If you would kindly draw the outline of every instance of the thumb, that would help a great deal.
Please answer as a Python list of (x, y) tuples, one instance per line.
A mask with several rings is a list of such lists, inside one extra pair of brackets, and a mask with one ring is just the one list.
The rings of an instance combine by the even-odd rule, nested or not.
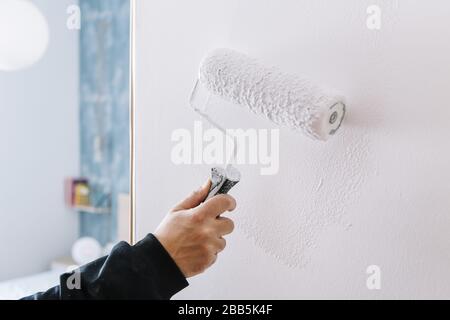
[(208, 194), (211, 187), (211, 181), (209, 178), (206, 183), (199, 189), (198, 190), (193, 192), (190, 196), (185, 199), (176, 206), (173, 208), (172, 212), (175, 212), (183, 210), (188, 210), (196, 207), (200, 205), (206, 198)]

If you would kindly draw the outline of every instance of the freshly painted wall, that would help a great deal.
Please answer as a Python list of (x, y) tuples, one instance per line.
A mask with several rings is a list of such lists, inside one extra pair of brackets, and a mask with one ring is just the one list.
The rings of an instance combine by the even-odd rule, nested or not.
[(112, 206), (111, 214), (95, 215), (88, 213), (81, 213), (80, 222), (80, 230), (81, 236), (90, 236), (96, 238), (103, 244), (117, 240), (117, 219), (118, 195), (122, 193), (129, 193), (129, 27), (129, 0), (114, 0), (102, 1), (80, 0), (80, 6), (82, 14), (80, 38), (80, 114), (81, 152), (81, 176), (88, 178), (93, 191), (92, 200), (95, 206), (103, 207)]
[[(188, 98), (194, 84), (201, 59), (213, 47), (230, 47), (249, 54), (270, 65), (276, 65), (288, 72), (303, 75), (341, 90), (348, 98), (348, 116), (340, 133), (328, 143), (316, 143), (298, 133), (283, 129), (280, 133), (280, 170), (276, 176), (261, 176), (254, 167), (242, 166), (242, 183), (232, 192), (238, 202), (237, 212), (232, 213), (238, 229), (228, 240), (228, 247), (208, 273), (191, 280), (191, 286), (177, 297), (186, 298), (450, 298), (450, 196), (449, 104), (450, 98), (450, 2), (437, 0), (430, 3), (418, 0), (332, 0), (258, 0), (242, 1), (234, 0), (152, 1), (138, 0), (137, 19), (137, 188), (138, 231), (141, 237), (154, 230), (169, 209), (207, 178), (209, 166), (190, 165), (178, 166), (171, 161), (172, 133), (179, 128), (193, 129), (198, 116), (188, 107)], [(229, 107), (229, 112), (219, 111), (223, 121), (239, 127), (272, 127), (269, 123), (238, 108)], [(380, 31), (367, 28), (367, 8), (374, 3), (382, 10)], [(366, 269), (374, 264), (381, 269), (381, 290), (368, 290)]]
[(1, 179), (0, 194), (0, 281), (47, 270), (53, 259), (70, 254), (70, 249), (78, 234), (78, 216), (64, 206), (64, 177), (78, 175), (79, 169), (78, 86), (78, 32), (66, 29), (67, 7), (77, 1), (65, 0), (34, 0), (48, 19), (51, 36), (48, 51), (40, 62), (26, 70), (9, 73), (0, 72), (0, 151), (1, 158), (0, 175)]

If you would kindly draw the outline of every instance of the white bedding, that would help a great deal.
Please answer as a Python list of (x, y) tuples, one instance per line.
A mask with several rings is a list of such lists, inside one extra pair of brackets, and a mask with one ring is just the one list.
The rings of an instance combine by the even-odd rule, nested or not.
[(50, 271), (31, 276), (8, 281), (0, 283), (0, 300), (15, 300), (31, 295), (35, 293), (44, 291), (55, 286), (59, 284), (59, 277), (61, 273), (58, 271)]

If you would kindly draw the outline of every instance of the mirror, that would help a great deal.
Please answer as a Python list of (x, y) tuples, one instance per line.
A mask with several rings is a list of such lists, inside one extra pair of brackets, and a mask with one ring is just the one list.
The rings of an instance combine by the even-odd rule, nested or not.
[[(101, 0), (35, 0), (5, 0), (0, 3), (0, 142), (2, 163), (0, 174), (2, 181), (0, 188), (0, 253), (2, 260), (0, 267), (0, 299), (14, 299), (47, 289), (57, 284), (60, 274), (75, 266), (84, 264), (108, 253), (112, 246), (119, 241), (129, 239), (130, 176), (130, 76), (130, 0), (107, 1)], [(2, 19), (13, 14), (16, 19)]]

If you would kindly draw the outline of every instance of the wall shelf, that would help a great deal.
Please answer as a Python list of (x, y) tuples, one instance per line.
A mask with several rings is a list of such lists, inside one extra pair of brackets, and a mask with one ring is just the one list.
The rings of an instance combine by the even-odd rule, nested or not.
[(79, 212), (95, 214), (107, 214), (111, 213), (111, 208), (104, 208), (88, 206), (76, 206), (71, 209), (73, 209)]

